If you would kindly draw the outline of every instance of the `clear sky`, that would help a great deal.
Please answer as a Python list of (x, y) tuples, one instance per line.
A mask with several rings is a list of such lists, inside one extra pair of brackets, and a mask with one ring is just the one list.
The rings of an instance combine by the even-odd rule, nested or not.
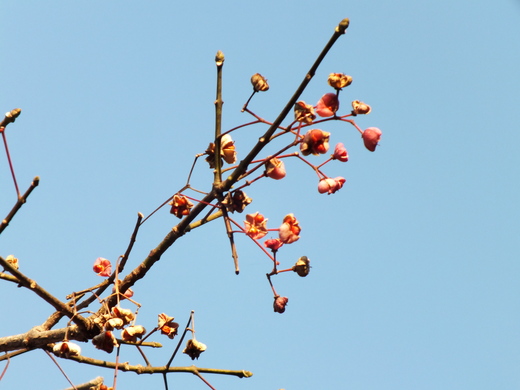
[[(197, 338), (209, 346), (197, 363), (201, 367), (252, 370), (253, 378), (206, 376), (217, 389), (473, 390), (520, 388), (520, 314), (519, 263), (520, 133), (520, 4), (517, 0), (357, 1), (245, 1), (151, 2), (93, 1), (3, 1), (0, 5), (1, 22), (0, 110), (24, 109), (19, 119), (6, 130), (20, 188), (23, 192), (37, 174), (42, 182), (0, 238), (0, 256), (17, 255), (23, 272), (60, 298), (101, 281), (90, 269), (97, 256), (114, 260), (124, 252), (139, 211), (146, 215), (184, 185), (195, 154), (204, 151), (213, 137), (215, 82), (214, 54), (224, 51), (224, 128), (231, 128), (252, 119), (239, 111), (252, 90), (248, 78), (257, 71), (269, 79), (270, 90), (255, 97), (250, 109), (271, 121), (285, 104), (340, 20), (348, 16), (352, 23), (321, 66), (302, 99), (313, 104), (330, 90), (325, 81), (331, 71), (351, 74), (355, 82), (342, 92), (340, 113), (348, 113), (351, 100), (362, 100), (372, 105), (372, 113), (355, 119), (362, 128), (378, 126), (384, 133), (376, 153), (366, 151), (356, 130), (347, 124), (325, 124), (321, 128), (332, 133), (330, 143), (343, 142), (349, 151), (350, 162), (327, 165), (327, 174), (346, 177), (346, 185), (333, 196), (319, 195), (314, 172), (296, 161), (287, 161), (288, 176), (280, 182), (264, 180), (246, 191), (254, 200), (246, 212), (262, 212), (276, 228), (285, 214), (295, 213), (302, 227), (301, 239), (279, 253), (288, 268), (301, 254), (310, 257), (313, 268), (307, 279), (292, 274), (275, 276), (277, 292), (290, 298), (285, 314), (273, 313), (271, 292), (265, 277), (271, 264), (248, 239), (237, 237), (242, 273), (235, 276), (223, 223), (219, 221), (190, 233), (166, 253), (147, 279), (135, 286), (135, 299), (142, 304), (138, 322), (152, 330), (158, 314), (165, 311), (184, 324), (193, 308), (196, 313)], [(43, 322), (53, 310), (28, 291), (1, 281), (0, 336), (22, 333)], [(38, 351), (13, 359), (0, 387), (4, 389), (61, 389), (69, 385), (45, 353)], [(143, 225), (129, 264), (135, 267), (178, 221), (166, 208)], [(0, 153), (0, 215), (5, 216), (17, 200), (4, 153)], [(110, 378), (112, 371), (60, 361), (72, 381), (79, 384), (100, 375)], [(161, 388), (162, 378), (125, 373), (119, 376), (117, 389)], [(239, 159), (265, 129), (250, 126), (236, 136)], [(176, 344), (157, 336), (164, 350), (147, 352), (153, 365), (164, 365)], [(200, 389), (208, 388), (193, 375), (169, 376), (173, 388)], [(211, 172), (200, 163), (194, 183), (203, 190), (210, 189)], [(122, 349), (121, 360), (136, 364), (144, 361), (129, 348)], [(84, 354), (101, 359), (115, 358), (84, 344)], [(183, 354), (173, 364), (192, 365), (191, 360)]]

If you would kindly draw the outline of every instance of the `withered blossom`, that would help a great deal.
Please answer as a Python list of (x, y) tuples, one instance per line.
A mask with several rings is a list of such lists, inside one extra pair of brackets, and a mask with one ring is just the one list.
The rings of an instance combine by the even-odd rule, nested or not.
[(352, 101), (352, 114), (354, 115), (369, 114), (371, 111), (371, 107), (367, 104), (357, 100), (353, 100), (355, 101)]
[(251, 83), (255, 92), (263, 91), (267, 91), (269, 88), (269, 86), (267, 82), (267, 79), (260, 74), (256, 72), (251, 78)]
[(199, 358), (200, 354), (206, 350), (207, 346), (204, 344), (200, 342), (193, 337), (193, 338), (188, 340), (185, 348), (182, 352), (186, 354), (193, 360)]
[(301, 256), (296, 263), (292, 268), (293, 271), (297, 273), (300, 277), (304, 277), (308, 275), (310, 271), (310, 261), (307, 256)]
[(176, 217), (181, 218), (184, 216), (188, 215), (191, 209), (194, 206), (186, 196), (178, 194), (175, 194), (171, 202), (168, 203), (171, 205), (170, 213), (175, 215)]
[(136, 339), (141, 339), (146, 332), (145, 328), (144, 327), (140, 325), (135, 325), (137, 326), (130, 326), (121, 331), (121, 336), (122, 340), (131, 342), (135, 342), (138, 340)]
[(312, 123), (316, 117), (313, 106), (305, 103), (304, 101), (297, 101), (299, 102), (295, 103), (294, 110), (295, 120), (299, 122), (302, 122), (308, 124)]
[(93, 338), (92, 341), (93, 345), (98, 349), (102, 350), (108, 353), (112, 353), (114, 348), (118, 346), (117, 340), (116, 339), (111, 331), (106, 331), (102, 333), (101, 333)]
[(329, 147), (329, 143), (330, 133), (323, 131), (319, 129), (312, 129), (307, 132), (304, 137), (300, 145), (300, 149), (303, 155), (307, 156), (311, 154), (315, 155), (324, 154), (328, 151)]
[(247, 206), (252, 202), (252, 199), (247, 196), (246, 193), (241, 190), (236, 190), (231, 193), (228, 193), (224, 199), (221, 203), (225, 206), (228, 212), (237, 212), (242, 213)]
[(274, 312), (280, 313), (284, 313), (285, 311), (286, 306), (288, 302), (288, 298), (287, 297), (275, 296), (274, 298), (273, 309), (274, 307)]
[(340, 90), (345, 87), (350, 85), (352, 82), (352, 77), (344, 74), (342, 73), (331, 73), (328, 78), (328, 84), (332, 87), (338, 90)]

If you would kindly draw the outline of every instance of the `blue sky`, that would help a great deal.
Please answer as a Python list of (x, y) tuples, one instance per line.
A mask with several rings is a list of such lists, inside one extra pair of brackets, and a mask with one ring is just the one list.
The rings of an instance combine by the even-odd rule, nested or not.
[[(272, 121), (293, 92), (340, 20), (347, 16), (352, 23), (325, 60), (301, 99), (313, 104), (327, 91), (326, 78), (331, 71), (349, 73), (355, 80), (342, 94), (340, 113), (356, 99), (369, 103), (374, 111), (355, 120), (363, 128), (377, 125), (384, 133), (376, 153), (366, 151), (354, 127), (337, 123), (322, 125), (331, 134), (331, 143), (345, 142), (351, 161), (326, 166), (327, 173), (348, 179), (343, 189), (331, 196), (319, 195), (313, 171), (295, 161), (287, 161), (288, 177), (279, 182), (263, 181), (245, 191), (254, 199), (247, 212), (261, 211), (275, 227), (291, 211), (303, 227), (300, 241), (282, 249), (283, 263), (290, 267), (301, 254), (310, 257), (313, 269), (306, 279), (284, 274), (275, 278), (277, 291), (290, 299), (283, 316), (272, 312), (272, 296), (264, 276), (271, 265), (247, 239), (237, 237), (242, 273), (235, 277), (223, 224), (219, 221), (189, 233), (165, 254), (148, 278), (135, 287), (135, 299), (143, 305), (139, 312), (140, 323), (152, 330), (158, 313), (166, 312), (184, 324), (193, 308), (196, 312), (197, 338), (209, 347), (196, 364), (200, 366), (253, 371), (252, 379), (206, 376), (217, 389), (284, 389), (348, 388), (364, 390), (517, 389), (520, 384), (519, 211), (520, 185), (519, 131), (520, 5), (517, 1), (383, 1), (349, 2), (333, 0), (324, 5), (308, 1), (265, 1), (261, 3), (227, 1), (173, 4), (169, 2), (2, 2), (0, 12), (4, 16), (0, 30), (2, 54), (0, 107), (5, 112), (21, 106), (23, 115), (6, 130), (20, 188), (25, 189), (36, 174), (42, 182), (0, 238), (0, 256), (17, 255), (22, 270), (59, 298), (100, 281), (90, 268), (98, 256), (114, 260), (125, 251), (138, 211), (146, 215), (183, 185), (195, 154), (205, 150), (213, 134), (215, 83), (214, 55), (218, 49), (225, 53), (223, 127), (230, 128), (250, 120), (240, 109), (251, 92), (249, 77), (257, 71), (267, 77), (272, 88), (254, 99), (250, 109)], [(0, 336), (23, 333), (53, 312), (28, 291), (0, 282), (3, 305)], [(63, 389), (69, 385), (44, 353), (37, 351), (12, 360), (1, 388)], [(129, 264), (135, 267), (178, 221), (166, 209), (143, 225)], [(0, 214), (6, 215), (16, 200), (5, 156), (0, 155)], [(64, 369), (76, 384), (100, 375), (110, 378), (111, 371), (62, 362)], [(120, 374), (119, 389), (161, 388), (162, 378)], [(240, 159), (263, 131), (259, 125), (234, 134)], [(208, 388), (194, 376), (183, 374), (169, 377), (173, 387), (196, 389)], [(148, 352), (153, 364), (164, 365), (175, 345), (157, 337), (165, 350)], [(210, 189), (211, 172), (201, 163), (193, 182), (202, 189)], [(84, 353), (101, 360), (113, 357), (84, 344)], [(140, 356), (125, 348), (120, 359), (141, 364)], [(181, 355), (174, 364), (191, 365), (191, 359)]]

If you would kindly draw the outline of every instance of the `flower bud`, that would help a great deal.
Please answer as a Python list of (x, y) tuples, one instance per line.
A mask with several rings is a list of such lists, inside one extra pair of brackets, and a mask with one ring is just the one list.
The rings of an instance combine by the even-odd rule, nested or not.
[(285, 309), (286, 306), (288, 302), (288, 298), (286, 297), (277, 296), (274, 298), (273, 309), (274, 307), (274, 312), (280, 313), (284, 313)]
[(264, 242), (264, 246), (267, 248), (271, 249), (272, 252), (275, 252), (283, 246), (283, 242), (279, 239), (268, 239)]
[(268, 80), (258, 73), (255, 73), (251, 78), (251, 83), (255, 92), (263, 91), (267, 91), (269, 88), (267, 81)]
[(335, 148), (334, 153), (332, 156), (332, 159), (338, 160), (342, 162), (347, 162), (349, 157), (346, 148), (345, 148), (343, 143), (338, 143)]
[(380, 129), (375, 127), (371, 127), (366, 129), (365, 129), (362, 135), (365, 147), (370, 151), (373, 152), (376, 148), (381, 137), (382, 133)]
[(301, 231), (301, 227), (299, 225), (299, 221), (295, 218), (293, 214), (289, 214), (284, 217), (283, 222), (279, 229), (279, 238), (282, 243), (286, 244), (290, 244), (297, 241), (300, 237), (299, 235)]
[(331, 73), (328, 78), (328, 84), (332, 87), (338, 90), (340, 90), (345, 87), (349, 86), (352, 82), (352, 77), (344, 74), (342, 73)]
[(339, 100), (336, 94), (332, 93), (327, 93), (321, 97), (317, 104), (316, 108), (316, 112), (319, 116), (324, 117), (330, 117), (334, 115), (339, 108)]
[(357, 100), (353, 101), (352, 102), (352, 108), (353, 106), (352, 115), (369, 114), (371, 111), (371, 107), (365, 103)]
[(280, 180), (286, 176), (286, 173), (283, 161), (280, 160), (276, 158), (270, 158), (265, 164), (266, 169), (265, 174), (269, 177), (276, 180)]

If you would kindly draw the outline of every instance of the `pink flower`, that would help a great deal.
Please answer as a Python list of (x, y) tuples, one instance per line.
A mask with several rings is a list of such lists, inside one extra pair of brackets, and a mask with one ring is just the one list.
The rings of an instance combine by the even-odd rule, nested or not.
[(375, 151), (376, 147), (378, 144), (380, 140), (382, 133), (380, 129), (375, 127), (372, 127), (365, 129), (362, 135), (365, 147), (371, 152)]
[(285, 309), (286, 306), (288, 302), (288, 298), (286, 297), (276, 296), (273, 304), (274, 311), (278, 313), (284, 313)]
[(98, 274), (99, 276), (108, 277), (111, 275), (111, 265), (110, 261), (104, 258), (99, 257), (96, 260), (93, 267), (94, 272)]
[(276, 252), (282, 245), (283, 247), (283, 242), (279, 239), (269, 239), (264, 242), (264, 246), (267, 248), (271, 249), (272, 252)]
[(265, 217), (257, 212), (254, 214), (250, 214), (246, 215), (246, 221), (244, 221), (246, 233), (249, 237), (255, 240), (259, 239), (267, 235), (268, 231), (266, 226), (267, 220)]
[(334, 115), (339, 108), (339, 100), (336, 94), (332, 93), (328, 93), (323, 95), (317, 104), (316, 108), (316, 112), (319, 116), (324, 117), (329, 117)]
[(289, 214), (284, 217), (283, 222), (279, 229), (279, 240), (285, 244), (289, 244), (297, 241), (300, 237), (299, 235), (301, 231), (298, 220), (294, 216), (293, 214)]
[(276, 158), (272, 158), (265, 163), (266, 169), (265, 174), (269, 177), (276, 180), (280, 180), (286, 176), (286, 173), (283, 161), (280, 160)]
[(316, 155), (320, 154), (324, 154), (328, 151), (329, 147), (329, 141), (330, 133), (323, 131), (319, 129), (312, 129), (307, 132), (304, 137), (300, 145), (300, 149), (303, 155), (307, 156), (311, 154)]
[(318, 189), (319, 193), (325, 193), (332, 194), (334, 193), (343, 187), (343, 185), (346, 181), (346, 179), (342, 177), (338, 177), (334, 178), (327, 178), (321, 179), (318, 185)]
[(335, 148), (334, 153), (331, 158), (334, 159), (338, 160), (342, 162), (347, 162), (349, 157), (346, 149), (343, 143), (338, 143)]

